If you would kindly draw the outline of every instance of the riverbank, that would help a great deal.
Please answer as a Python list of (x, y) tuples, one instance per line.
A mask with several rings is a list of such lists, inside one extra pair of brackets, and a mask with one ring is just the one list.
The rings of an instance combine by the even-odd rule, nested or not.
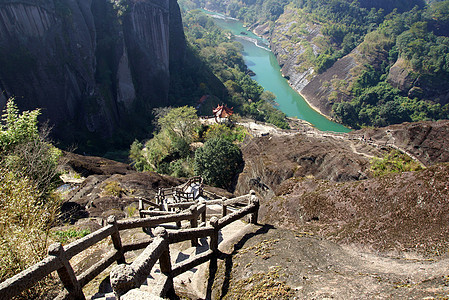
[[(298, 93), (311, 108), (321, 115), (329, 120), (329, 121), (337, 123), (343, 125), (341, 126), (346, 126), (338, 122), (330, 116), (326, 114), (320, 109), (311, 102), (299, 91), (295, 89), (293, 85), (289, 82), (289, 84), (292, 88), (294, 90)], [(353, 130), (352, 128), (348, 128), (349, 130), (347, 131), (351, 131)]]
[[(271, 47), (271, 43), (270, 39), (269, 32), (266, 25), (262, 24), (262, 25), (256, 23), (248, 27), (248, 31), (249, 30), (255, 35), (268, 41), (269, 43), (269, 48), (270, 50), (276, 58), (279, 64), (279, 62), (278, 58), (275, 53)], [(296, 91), (303, 99), (313, 110), (329, 120), (329, 121), (338, 123), (329, 115), (325, 113), (317, 106), (312, 102), (296, 88), (289, 78), (284, 77), (287, 81), (292, 90)]]
[[(221, 13), (218, 18), (214, 18), (216, 25), (223, 29), (231, 31), (239, 42), (243, 45), (244, 49), (242, 53), (246, 65), (257, 74), (252, 78), (259, 83), (264, 89), (273, 93), (276, 97), (275, 101), (280, 105), (277, 108), (283, 112), (289, 117), (295, 117), (313, 124), (314, 127), (322, 131), (343, 132), (349, 132), (350, 130), (342, 125), (333, 121), (315, 107), (310, 106), (310, 101), (306, 101), (297, 90), (293, 88), (290, 82), (285, 78), (282, 75), (278, 61), (270, 48), (260, 47), (257, 45), (257, 41), (267, 41), (263, 35), (258, 34), (243, 27), (242, 22), (226, 18), (225, 19)], [(204, 11), (208, 14), (214, 16), (212, 12)], [(242, 31), (246, 34), (242, 36)]]

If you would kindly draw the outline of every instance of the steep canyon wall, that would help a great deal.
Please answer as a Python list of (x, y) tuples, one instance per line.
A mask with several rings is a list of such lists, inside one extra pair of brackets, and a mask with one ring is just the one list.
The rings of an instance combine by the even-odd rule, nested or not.
[(2, 108), (8, 97), (15, 97), (19, 108), (25, 110), (42, 108), (42, 119), (50, 120), (55, 137), (69, 143), (84, 143), (87, 139), (99, 136), (106, 140), (110, 139), (121, 129), (126, 129), (139, 119), (147, 119), (152, 107), (169, 104), (168, 99), (171, 63), (182, 65), (185, 49), (185, 42), (180, 11), (176, 0), (133, 0), (121, 1), (97, 0), (1, 0), (0, 5), (0, 88), (3, 93), (0, 99)]

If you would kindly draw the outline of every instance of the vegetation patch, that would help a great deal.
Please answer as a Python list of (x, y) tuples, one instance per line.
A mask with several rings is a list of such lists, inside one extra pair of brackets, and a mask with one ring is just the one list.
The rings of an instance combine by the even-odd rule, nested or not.
[[(362, 54), (376, 62), (365, 65), (353, 84), (350, 93), (352, 101), (334, 104), (333, 110), (334, 116), (343, 123), (354, 128), (359, 128), (365, 126), (373, 126), (380, 127), (405, 122), (446, 119), (448, 118), (449, 105), (440, 100), (438, 94), (444, 94), (446, 89), (446, 83), (449, 77), (449, 22), (448, 13), (449, 1), (433, 3), (424, 9), (415, 9), (401, 14), (393, 12), (384, 19), (377, 29), (367, 34), (359, 47)], [(403, 78), (394, 78), (402, 76), (396, 71), (392, 72), (394, 67), (407, 76)], [(404, 84), (396, 83), (395, 81), (405, 80)]]
[(224, 299), (292, 299), (295, 295), (292, 289), (284, 281), (280, 281), (280, 277), (279, 273), (282, 267), (278, 266), (279, 267), (272, 267), (270, 271), (266, 273), (257, 273), (246, 279), (240, 280), (233, 285), (231, 287), (228, 292), (223, 298)]
[(234, 176), (241, 171), (243, 163), (242, 153), (237, 145), (245, 139), (248, 131), (242, 126), (236, 125), (232, 122), (218, 124), (206, 125), (201, 124), (194, 107), (185, 106), (177, 108), (166, 108), (155, 111), (158, 129), (153, 138), (143, 144), (136, 140), (131, 146), (130, 155), (136, 169), (142, 171), (150, 170), (177, 177), (190, 177), (194, 175), (202, 175), (208, 184), (226, 188), (232, 187)]
[(375, 158), (371, 161), (371, 169), (375, 176), (381, 176), (386, 175), (392, 173), (398, 173), (410, 171), (417, 171), (422, 169), (421, 165), (413, 160), (408, 155), (404, 154), (397, 150), (392, 150), (391, 152), (385, 155), (383, 159)]
[(61, 243), (62, 244), (67, 244), (75, 240), (83, 237), (91, 233), (89, 229), (84, 229), (80, 230), (72, 228), (73, 229), (63, 230), (59, 230), (54, 232), (55, 240)]
[[(48, 247), (53, 241), (50, 234), (50, 228), (54, 225), (61, 201), (59, 197), (52, 192), (58, 180), (58, 174), (57, 169), (60, 151), (53, 147), (46, 139), (47, 131), (39, 132), (37, 124), (38, 110), (20, 113), (12, 98), (7, 103), (2, 119), (0, 131), (0, 268), (0, 282), (11, 277), (46, 257)], [(24, 299), (41, 298), (46, 295), (50, 298), (57, 282), (50, 275), (31, 289), (23, 293), (20, 297)]]
[(251, 251), (252, 252), (257, 256), (259, 256), (263, 258), (263, 259), (267, 259), (271, 257), (271, 253), (270, 252), (273, 248), (279, 241), (279, 239), (272, 239), (270, 240), (264, 240), (256, 245), (243, 249), (239, 252), (239, 254), (243, 254), (247, 253)]
[(202, 176), (207, 183), (224, 188), (230, 188), (236, 175), (242, 171), (244, 162), (241, 150), (237, 146), (225, 139), (219, 138), (214, 138), (206, 142), (203, 147), (198, 149), (195, 153), (194, 168), (196, 175)]
[(103, 187), (103, 190), (102, 195), (105, 196), (121, 197), (123, 195), (127, 193), (127, 190), (121, 187), (119, 182), (115, 181), (109, 181), (111, 182), (107, 182)]

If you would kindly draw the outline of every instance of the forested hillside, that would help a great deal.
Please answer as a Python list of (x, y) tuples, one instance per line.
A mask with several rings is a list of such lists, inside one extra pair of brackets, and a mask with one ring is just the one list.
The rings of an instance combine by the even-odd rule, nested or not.
[(324, 113), (355, 129), (364, 126), (382, 126), (409, 121), (448, 119), (449, 83), (449, 1), (348, 1), (344, 0), (326, 1), (299, 0), (267, 1), (217, 1), (187, 0), (179, 2), (183, 8), (202, 7), (223, 12), (242, 20), (252, 29), (268, 38), (285, 75), (293, 86)]
[[(250, 72), (245, 63), (241, 54), (242, 48), (241, 44), (232, 40), (231, 34), (222, 30), (208, 17), (200, 11), (195, 10), (186, 13), (183, 19), (185, 32), (187, 40), (192, 49), (219, 80), (223, 83), (226, 88), (226, 94), (229, 98), (221, 96), (220, 101), (227, 101), (229, 105), (234, 106), (235, 110), (242, 115), (251, 117), (257, 120), (271, 123), (281, 128), (287, 128), (288, 126), (285, 120), (285, 114), (274, 108), (271, 102), (275, 96), (268, 91), (266, 91), (255, 81), (249, 76)], [(207, 102), (202, 104), (199, 108), (200, 113), (207, 114), (211, 114), (211, 107), (206, 103), (214, 100), (209, 98)], [(205, 105), (207, 109), (200, 108)]]

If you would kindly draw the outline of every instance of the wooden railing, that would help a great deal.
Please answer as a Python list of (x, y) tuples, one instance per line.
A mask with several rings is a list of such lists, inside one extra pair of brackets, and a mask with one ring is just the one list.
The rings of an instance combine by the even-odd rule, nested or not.
[[(156, 262), (159, 260), (159, 264), (161, 273), (161, 277), (151, 292), (153, 296), (165, 298), (169, 292), (173, 292), (173, 278), (213, 258), (216, 258), (218, 253), (218, 240), (219, 232), (222, 228), (239, 219), (249, 214), (251, 223), (257, 223), (257, 217), (259, 206), (258, 198), (253, 198), (249, 204), (241, 209), (220, 219), (216, 217), (211, 218), (209, 226), (202, 228), (193, 228), (166, 233), (168, 232), (164, 228), (158, 227), (156, 233), (157, 237), (131, 265), (120, 264), (112, 270), (110, 276), (112, 288), (118, 298), (132, 289), (139, 288), (148, 278)], [(171, 244), (194, 239), (205, 238), (209, 236), (209, 250), (176, 264), (172, 266), (171, 263), (169, 245)]]
[[(1, 283), (0, 284), (0, 295), (6, 299), (12, 298), (33, 285), (56, 270), (65, 289), (58, 297), (58, 299), (85, 299), (82, 288), (84, 286), (114, 262), (121, 263), (125, 263), (124, 252), (124, 248), (121, 243), (118, 226), (115, 217), (112, 216), (108, 218), (108, 225), (64, 247), (59, 243), (51, 244), (48, 250), (48, 257), (38, 263)], [(74, 271), (69, 261), (72, 257), (80, 253), (95, 244), (110, 236), (112, 239), (115, 249), (110, 251), (105, 257), (80, 275), (76, 276)]]
[(186, 191), (187, 188), (193, 184), (197, 184), (201, 186), (202, 186), (203, 182), (203, 178), (201, 176), (197, 176), (189, 178), (187, 182), (177, 187), (183, 191)]
[[(154, 265), (153, 258), (160, 261), (162, 273), (170, 275), (166, 278), (171, 278), (185, 272), (189, 266), (195, 266), (208, 260), (216, 250), (218, 246), (218, 230), (230, 223), (248, 214), (253, 223), (257, 221), (259, 203), (253, 190), (250, 195), (232, 199), (213, 200), (193, 205), (187, 210), (180, 213), (157, 212), (162, 215), (149, 217), (116, 221), (114, 216), (109, 217), (106, 226), (84, 237), (65, 246), (58, 243), (50, 245), (47, 258), (16, 275), (0, 283), (0, 298), (9, 299), (30, 288), (45, 277), (56, 271), (65, 288), (56, 299), (85, 299), (82, 288), (107, 268), (115, 262), (124, 266), (125, 260), (124, 254), (127, 252), (147, 248), (142, 254), (153, 257), (149, 262), (145, 259), (147, 268)], [(193, 247), (197, 245), (198, 239), (207, 236), (211, 238), (210, 251), (172, 267), (168, 266), (167, 258), (164, 253), (168, 251), (167, 245), (191, 239)], [(120, 231), (141, 227), (144, 228), (153, 227), (172, 222), (179, 224), (185, 220), (190, 221), (190, 228), (171, 232), (166, 236), (160, 234), (154, 239), (149, 238), (145, 241), (123, 245), (120, 236)], [(71, 258), (110, 236), (115, 247), (102, 259), (80, 274), (76, 275), (70, 263)], [(211, 219), (210, 226), (206, 227), (206, 204), (223, 204), (223, 219)], [(246, 206), (238, 211), (226, 216), (227, 206), (240, 201), (248, 201)], [(169, 280), (163, 283), (159, 294), (163, 295), (173, 282)], [(130, 267), (137, 271), (143, 268), (137, 259)], [(124, 292), (124, 288), (116, 287), (118, 295)], [(201, 224), (198, 224), (198, 217), (201, 217)], [(136, 285), (141, 281), (136, 281), (132, 286)]]
[[(189, 178), (189, 180), (180, 186), (168, 188), (159, 188), (158, 192), (156, 195), (156, 205), (162, 208), (163, 201), (169, 197), (173, 198), (174, 202), (191, 202), (197, 199), (198, 197), (203, 195), (203, 179), (199, 175), (195, 177)], [(196, 195), (192, 192), (187, 192), (187, 189), (193, 184), (198, 184), (198, 194)]]

